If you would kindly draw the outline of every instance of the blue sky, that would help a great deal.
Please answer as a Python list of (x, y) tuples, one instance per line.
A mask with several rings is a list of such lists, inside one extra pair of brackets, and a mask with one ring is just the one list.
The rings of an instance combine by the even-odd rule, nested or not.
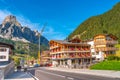
[(16, 16), (19, 22), (24, 26), (29, 26), (32, 30), (36, 30), (40, 31), (44, 23), (47, 23), (47, 25), (43, 33), (43, 34), (48, 40), (55, 39), (65, 39), (71, 32), (77, 28), (77, 26), (87, 19), (92, 16), (95, 16), (103, 13), (111, 9), (116, 3), (120, 2), (120, 0), (0, 0), (0, 24), (5, 17), (6, 16), (11, 14)]

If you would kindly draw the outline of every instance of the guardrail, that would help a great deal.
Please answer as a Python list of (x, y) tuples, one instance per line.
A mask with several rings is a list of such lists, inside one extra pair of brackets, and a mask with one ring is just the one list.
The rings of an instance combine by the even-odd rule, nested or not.
[[(5, 80), (4, 79), (4, 77), (13, 72), (14, 70), (14, 62), (13, 61), (8, 64), (4, 65), (0, 67), (0, 80)], [(2, 78), (3, 78), (3, 79), (2, 79)]]
[(0, 70), (0, 80), (4, 80), (4, 71), (2, 70)]

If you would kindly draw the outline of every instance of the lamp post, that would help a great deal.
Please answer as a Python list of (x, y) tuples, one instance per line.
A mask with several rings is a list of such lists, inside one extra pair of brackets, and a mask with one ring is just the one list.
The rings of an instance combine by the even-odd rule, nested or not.
[(24, 45), (26, 50), (28, 51), (26, 57), (27, 68), (28, 66), (29, 68), (29, 55), (30, 49), (30, 45), (28, 43)]
[(39, 45), (38, 54), (38, 64), (40, 64), (41, 58), (41, 54), (40, 47), (41, 49), (40, 45), (42, 32), (44, 31), (46, 25), (45, 23), (39, 34), (39, 42), (38, 47)]

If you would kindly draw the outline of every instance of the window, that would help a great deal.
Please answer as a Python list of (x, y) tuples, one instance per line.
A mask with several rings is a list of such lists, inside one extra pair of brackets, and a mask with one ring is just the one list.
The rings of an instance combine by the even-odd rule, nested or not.
[(0, 48), (0, 52), (6, 52), (6, 48)]
[(0, 56), (0, 59), (6, 59), (6, 56)]

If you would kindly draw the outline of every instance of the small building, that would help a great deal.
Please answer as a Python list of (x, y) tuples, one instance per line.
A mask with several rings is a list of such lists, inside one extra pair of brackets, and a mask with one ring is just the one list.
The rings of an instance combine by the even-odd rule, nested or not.
[(104, 60), (104, 58), (108, 56), (116, 53), (117, 48), (115, 48), (115, 45), (118, 43), (117, 38), (117, 37), (111, 34), (97, 34), (99, 35), (95, 35), (94, 38), (94, 46), (96, 54), (96, 58), (99, 60), (100, 58), (100, 60)]
[(0, 42), (0, 64), (2, 62), (6, 62), (10, 61), (10, 55), (14, 54), (13, 53), (12, 49), (14, 49), (14, 46), (10, 44)]
[(51, 60), (50, 57), (51, 59), (50, 55), (50, 51), (43, 51), (41, 55), (41, 64), (46, 65), (47, 65), (51, 64)]
[(91, 62), (91, 57), (92, 59), (91, 54), (90, 45), (85, 42), (82, 41), (77, 38), (71, 40), (70, 41), (62, 40), (52, 40), (49, 42), (50, 46), (50, 53), (52, 61), (52, 66), (62, 67), (75, 68), (82, 68), (84, 66), (88, 66)]
[(85, 42), (88, 42), (86, 43), (90, 45), (91, 54), (93, 59), (97, 58), (96, 57), (96, 54), (94, 46), (94, 41), (92, 40), (88, 40)]

